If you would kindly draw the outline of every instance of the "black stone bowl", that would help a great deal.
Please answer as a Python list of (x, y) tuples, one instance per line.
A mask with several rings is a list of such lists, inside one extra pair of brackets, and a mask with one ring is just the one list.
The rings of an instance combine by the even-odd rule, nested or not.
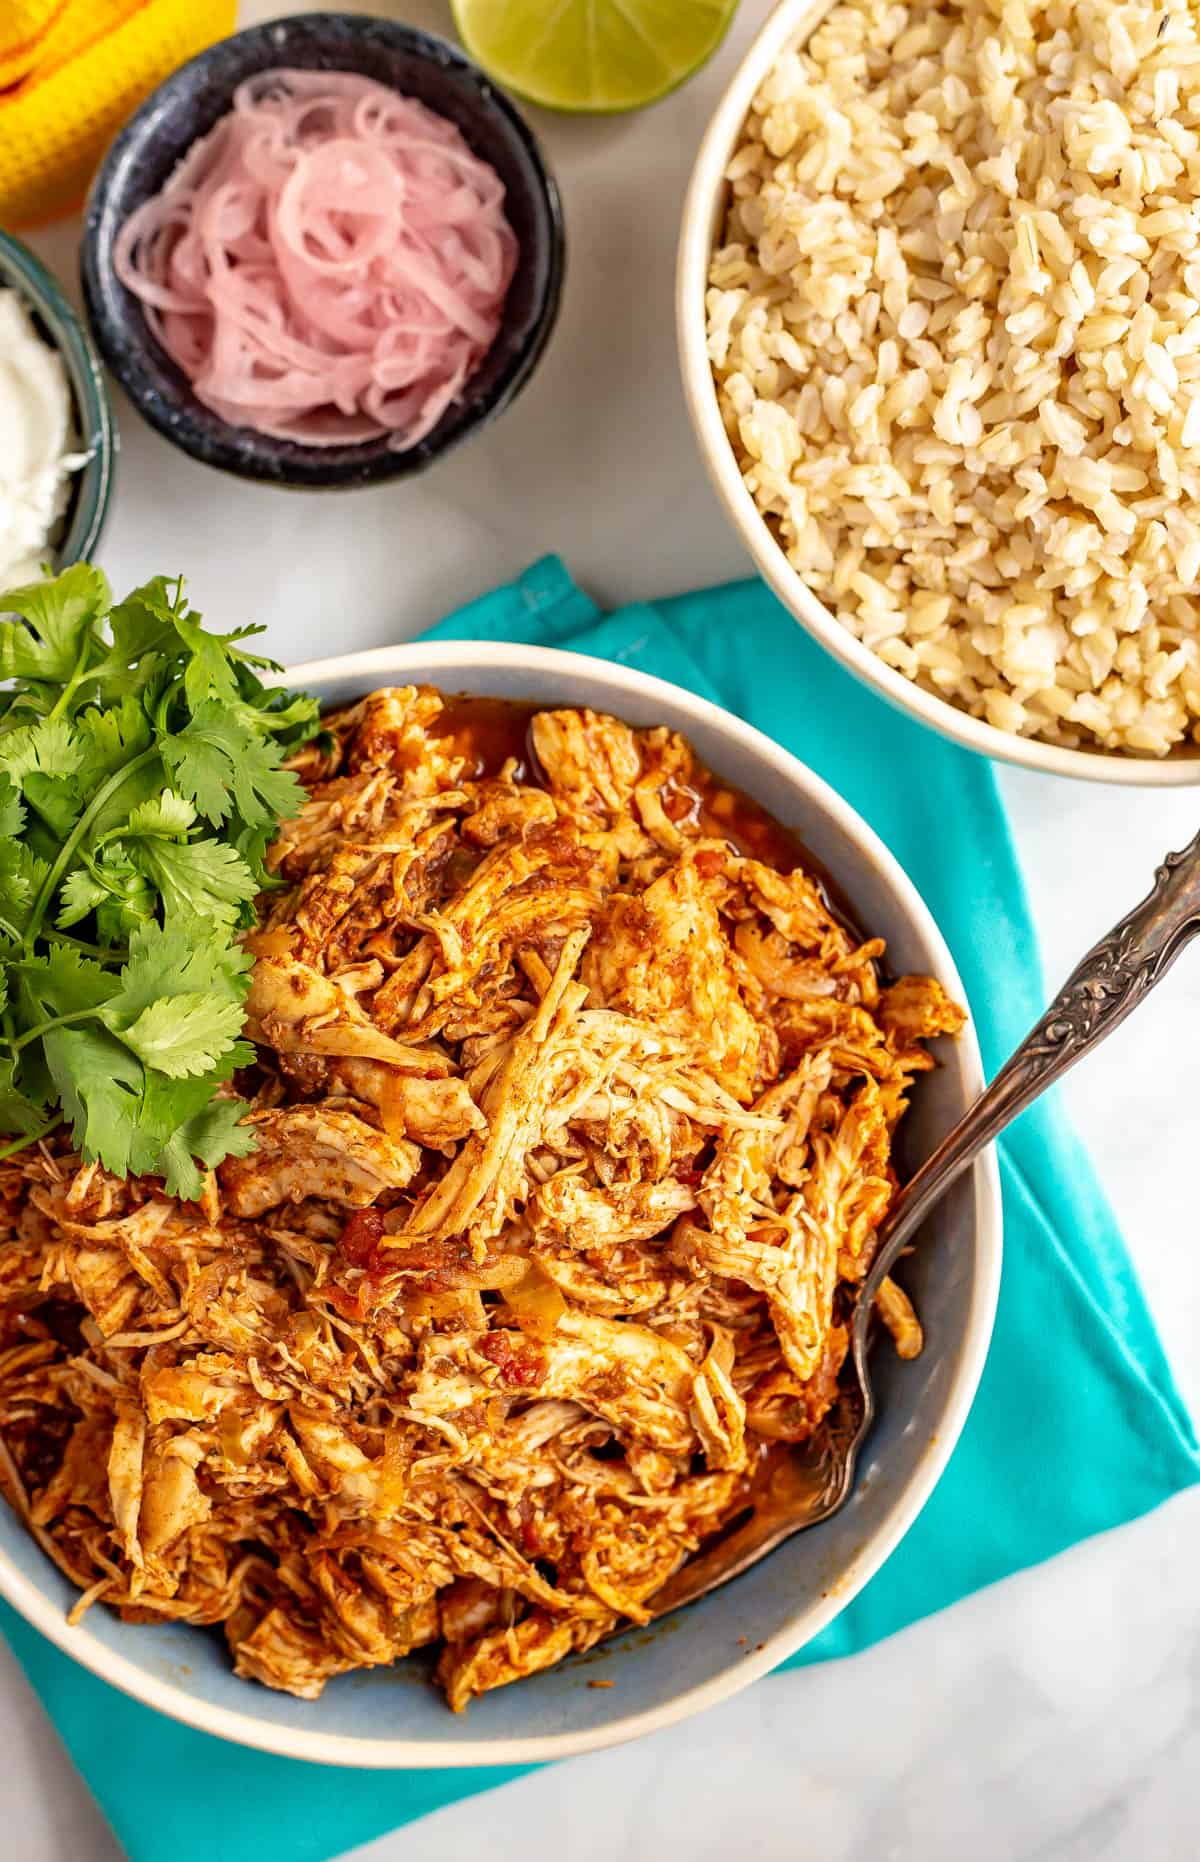
[[(502, 412), (528, 380), (549, 339), (557, 313), (564, 263), (564, 237), (559, 194), (532, 133), (508, 98), (459, 50), (429, 34), (390, 20), (317, 12), (255, 26), (216, 44), (181, 67), (156, 89), (115, 138), (95, 178), (86, 209), (81, 259), (83, 293), (94, 335), (108, 366), (138, 411), (160, 432), (195, 458), (240, 476), (290, 487), (354, 488), (419, 473)], [(317, 448), (273, 437), (222, 420), (197, 400), (182, 372), (161, 348), (147, 324), (141, 304), (116, 278), (111, 258), (117, 233), (129, 214), (162, 186), (186, 151), (230, 109), (234, 90), (249, 76), (276, 67), (357, 72), (411, 96), (456, 124), (472, 151), (495, 168), (506, 188), (506, 212), (521, 249), (496, 340), (460, 396), (425, 438), (406, 451), (389, 450), (386, 439)]]

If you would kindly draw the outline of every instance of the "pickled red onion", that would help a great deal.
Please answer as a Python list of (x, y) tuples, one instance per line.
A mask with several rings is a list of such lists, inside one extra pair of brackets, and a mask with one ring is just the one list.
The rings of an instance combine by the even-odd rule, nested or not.
[(385, 437), (396, 451), (411, 448), (432, 429), (478, 367), (495, 339), (519, 247), (504, 213), (504, 188), (494, 169), (472, 154), (456, 126), (419, 103), (358, 74), (279, 69), (258, 75), (237, 88), (230, 113), (190, 149), (161, 190), (132, 213), (119, 231), (113, 259), (118, 278), (141, 300), (155, 337), (186, 375), (198, 399), (224, 420), (313, 447)]

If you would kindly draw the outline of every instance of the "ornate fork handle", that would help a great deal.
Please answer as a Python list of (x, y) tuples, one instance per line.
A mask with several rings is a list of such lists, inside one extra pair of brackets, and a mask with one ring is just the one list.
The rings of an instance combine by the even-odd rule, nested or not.
[(1183, 852), (1167, 854), (1148, 896), (1099, 941), (1079, 963), (1044, 1014), (976, 1102), (900, 1192), (882, 1228), (879, 1248), (856, 1307), (853, 1346), (861, 1374), (865, 1372), (866, 1331), (875, 1293), (899, 1253), (943, 1191), (1014, 1118), (1111, 1033), (1162, 978), (1185, 946), (1200, 930), (1200, 834)]
[(867, 1352), (868, 1330), (880, 1284), (901, 1251), (945, 1189), (1019, 1113), (1108, 1035), (1161, 979), (1188, 941), (1200, 931), (1200, 838), (1183, 852), (1167, 856), (1149, 896), (1090, 950), (1010, 1060), (898, 1196), (879, 1233), (877, 1254), (858, 1294), (852, 1325), (852, 1352), (858, 1387), (843, 1390), (829, 1427), (771, 1467), (728, 1528), (682, 1566), (652, 1600), (656, 1616), (695, 1600), (753, 1565), (784, 1539), (835, 1515), (851, 1494), (859, 1452), (872, 1422), (875, 1406)]

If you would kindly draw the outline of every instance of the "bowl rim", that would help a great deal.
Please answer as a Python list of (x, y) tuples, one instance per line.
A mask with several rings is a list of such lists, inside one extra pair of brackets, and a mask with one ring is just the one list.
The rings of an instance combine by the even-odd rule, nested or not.
[(49, 330), (66, 373), (83, 447), (88, 448), (88, 457), (72, 476), (74, 482), (62, 526), (62, 536), (52, 552), (59, 570), (92, 556), (105, 526), (115, 482), (118, 433), (108, 387), (97, 349), (84, 322), (45, 263), (17, 236), (0, 229), (0, 285), (17, 289)]
[(744, 482), (721, 418), (707, 347), (705, 300), (709, 259), (716, 238), (726, 167), (756, 92), (780, 53), (817, 26), (831, 9), (829, 0), (779, 0), (730, 79), (701, 140), (685, 195), (677, 252), (675, 283), (676, 336), (685, 402), (710, 480), (761, 575), (794, 618), (849, 672), (892, 705), (973, 752), (1047, 774), (1145, 788), (1200, 785), (1200, 750), (1181, 749), (1161, 759), (1141, 758), (1116, 751), (1073, 749), (1003, 731), (927, 691), (890, 666), (851, 633), (808, 586), (776, 542)]
[[(92, 1636), (85, 1621), (70, 1628), (62, 1612), (0, 1547), (0, 1595), (65, 1654), (132, 1697), (198, 1730), (277, 1755), (338, 1766), (428, 1769), (542, 1762), (612, 1746), (678, 1722), (735, 1694), (797, 1651), (843, 1610), (886, 1560), (926, 1504), (958, 1440), (973, 1401), (989, 1348), (999, 1288), (1002, 1247), (1002, 1216), (999, 1169), (993, 1149), (975, 1163), (972, 1179), (975, 1207), (972, 1242), (976, 1268), (969, 1315), (960, 1340), (944, 1413), (914, 1476), (901, 1490), (878, 1527), (861, 1542), (853, 1561), (812, 1603), (752, 1653), (738, 1649), (719, 1673), (662, 1704), (588, 1730), (494, 1740), (484, 1745), (448, 1738), (437, 1742), (390, 1738), (369, 1739), (280, 1726), (243, 1711), (200, 1702), (173, 1682), (161, 1680)], [(718, 706), (666, 680), (617, 663), (560, 649), (481, 641), (415, 642), (300, 663), (285, 670), (288, 684), (329, 689), (350, 679), (366, 691), (407, 675), (453, 683), (456, 671), (516, 670), (545, 681), (549, 697), (558, 678), (592, 675), (608, 689), (642, 700), (659, 698), (691, 722), (710, 727), (804, 795), (859, 854), (875, 867), (907, 921), (929, 945), (938, 977), (961, 1002), (968, 1000), (953, 959), (920, 893), (875, 831), (819, 776), (773, 740)], [(974, 1024), (970, 1018), (958, 1040), (967, 1090), (972, 1097), (982, 1090), (984, 1075)]]
[[(107, 146), (88, 188), (79, 247), (79, 279), (93, 332), (114, 377), (141, 418), (192, 459), (241, 479), (286, 490), (366, 490), (419, 475), (450, 454), (510, 406), (534, 374), (558, 322), (566, 265), (565, 217), (559, 188), (536, 133), (513, 100), (459, 46), (428, 30), (398, 19), (331, 10), (308, 10), (248, 24), (197, 52), (162, 79), (125, 120)], [(458, 422), (439, 436), (439, 427), (455, 409), (453, 402), (430, 433), (408, 449), (390, 452), (375, 441), (329, 448), (294, 446), (294, 454), (276, 465), (248, 448), (259, 434), (214, 416), (215, 428), (200, 427), (178, 397), (163, 398), (143, 372), (142, 348), (126, 344), (105, 298), (112, 275), (111, 253), (120, 227), (110, 223), (110, 182), (129, 152), (150, 141), (191, 74), (235, 42), (263, 49), (257, 71), (271, 68), (271, 36), (279, 29), (317, 28), (345, 26), (356, 39), (385, 41), (469, 82), (482, 112), (504, 122), (525, 156), (546, 217), (544, 277), (522, 344), (478, 405), (468, 401)], [(160, 347), (147, 326), (143, 345)]]

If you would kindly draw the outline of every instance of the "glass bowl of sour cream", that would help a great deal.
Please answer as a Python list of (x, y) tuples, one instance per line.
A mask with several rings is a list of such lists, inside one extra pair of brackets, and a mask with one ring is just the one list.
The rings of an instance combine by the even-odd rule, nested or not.
[(83, 324), (44, 265), (20, 241), (0, 231), (0, 434), (0, 590), (38, 578), (44, 563), (58, 569), (93, 555), (102, 531), (112, 492), (117, 442), (115, 422), (101, 364)]

